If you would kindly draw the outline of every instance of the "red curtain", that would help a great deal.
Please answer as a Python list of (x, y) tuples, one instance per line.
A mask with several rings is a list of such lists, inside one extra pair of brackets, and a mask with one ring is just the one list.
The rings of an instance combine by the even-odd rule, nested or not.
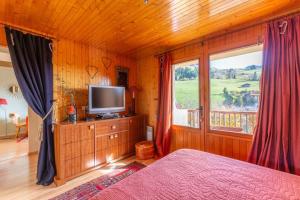
[(159, 80), (159, 93), (158, 112), (158, 116), (156, 129), (155, 140), (156, 144), (157, 152), (159, 156), (164, 156), (168, 154), (170, 149), (171, 126), (171, 117), (172, 107), (171, 109), (172, 101), (172, 93), (171, 89), (172, 77), (172, 63), (170, 54), (161, 55), (158, 60), (159, 62), (160, 75)]
[(260, 104), (258, 116), (258, 123), (254, 135), (254, 139), (251, 151), (248, 160), (253, 163), (275, 169), (300, 175), (300, 48), (300, 16), (274, 21), (268, 24), (265, 35), (263, 63), (263, 67), (261, 79), (261, 89)]

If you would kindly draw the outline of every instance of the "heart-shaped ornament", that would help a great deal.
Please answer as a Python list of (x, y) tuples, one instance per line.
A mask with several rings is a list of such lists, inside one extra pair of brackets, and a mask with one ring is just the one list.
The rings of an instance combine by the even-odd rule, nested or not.
[(106, 57), (102, 57), (101, 60), (103, 65), (107, 72), (110, 67), (112, 63), (112, 60), (110, 58)]
[(98, 67), (91, 65), (90, 65), (86, 66), (87, 75), (88, 74), (90, 79), (94, 79), (96, 75), (97, 75), (99, 71)]

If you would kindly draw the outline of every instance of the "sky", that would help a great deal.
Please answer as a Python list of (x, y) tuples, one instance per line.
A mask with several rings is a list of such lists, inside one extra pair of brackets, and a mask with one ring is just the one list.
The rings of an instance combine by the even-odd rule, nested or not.
[(215, 60), (210, 62), (210, 67), (213, 68), (222, 69), (226, 69), (233, 68), (231, 69), (243, 68), (252, 65), (257, 65), (261, 66), (262, 64), (262, 51), (256, 51), (258, 52), (249, 53), (237, 56), (229, 57)]

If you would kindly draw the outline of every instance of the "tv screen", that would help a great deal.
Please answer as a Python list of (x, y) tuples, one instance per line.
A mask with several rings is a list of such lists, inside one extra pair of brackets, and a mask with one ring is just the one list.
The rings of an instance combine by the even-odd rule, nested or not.
[(94, 86), (90, 85), (89, 88), (89, 113), (92, 114), (109, 113), (116, 112), (120, 112), (125, 110), (125, 88), (123, 87), (103, 86)]

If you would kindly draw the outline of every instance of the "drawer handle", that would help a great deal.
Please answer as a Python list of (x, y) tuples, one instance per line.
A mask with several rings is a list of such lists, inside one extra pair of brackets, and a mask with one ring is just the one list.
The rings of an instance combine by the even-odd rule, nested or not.
[(94, 125), (90, 125), (89, 128), (90, 130), (94, 130)]
[(113, 130), (117, 129), (116, 128), (116, 126), (114, 125), (110, 128)]
[(109, 139), (113, 139), (114, 137), (115, 136), (111, 135), (110, 134)]
[(115, 134), (115, 138), (119, 137), (118, 136), (118, 134)]

